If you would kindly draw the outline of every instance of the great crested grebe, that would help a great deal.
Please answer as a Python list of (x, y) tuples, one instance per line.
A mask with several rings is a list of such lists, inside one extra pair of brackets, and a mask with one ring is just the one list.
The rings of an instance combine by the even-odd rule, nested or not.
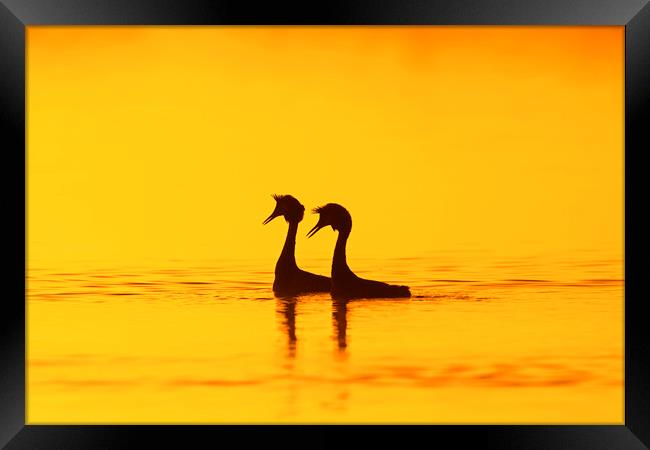
[(329, 203), (324, 206), (315, 208), (314, 212), (320, 215), (318, 223), (306, 235), (311, 238), (319, 229), (329, 225), (339, 233), (334, 252), (331, 271), (332, 283), (331, 293), (333, 298), (347, 299), (354, 298), (386, 298), (411, 297), (410, 291), (407, 286), (393, 285), (377, 281), (363, 279), (354, 274), (348, 266), (346, 260), (346, 245), (352, 226), (351, 214), (340, 204)]
[(274, 293), (281, 296), (294, 295), (305, 293), (330, 292), (331, 286), (330, 278), (304, 271), (298, 268), (295, 258), (295, 243), (298, 225), (303, 218), (305, 208), (297, 199), (290, 195), (272, 195), (276, 202), (276, 206), (273, 212), (262, 224), (266, 224), (278, 216), (283, 216), (289, 225), (287, 236), (280, 256), (276, 264), (273, 288)]

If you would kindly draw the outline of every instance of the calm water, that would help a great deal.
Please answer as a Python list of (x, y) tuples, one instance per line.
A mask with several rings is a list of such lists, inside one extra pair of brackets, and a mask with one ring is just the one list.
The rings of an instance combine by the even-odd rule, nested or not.
[[(582, 251), (563, 256), (549, 255), (510, 259), (479, 252), (447, 253), (425, 258), (383, 259), (351, 258), (350, 265), (360, 276), (409, 285), (414, 298), (402, 300), (359, 300), (334, 304), (328, 294), (276, 300), (271, 291), (274, 260), (171, 262), (138, 266), (82, 265), (56, 269), (30, 264), (28, 275), (28, 423), (119, 423), (309, 422), (478, 423), (621, 423), (623, 419), (623, 280), (621, 256)], [(299, 260), (300, 267), (320, 273), (329, 273), (329, 259)]]

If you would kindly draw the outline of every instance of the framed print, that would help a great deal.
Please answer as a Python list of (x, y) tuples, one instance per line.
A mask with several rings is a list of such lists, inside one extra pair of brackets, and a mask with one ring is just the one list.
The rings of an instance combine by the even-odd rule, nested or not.
[(645, 221), (627, 218), (637, 186), (637, 156), (647, 145), (650, 8), (645, 1), (594, 2), (588, 5), (536, 2), (395, 2), (313, 5), (309, 8), (255, 7), (227, 2), (58, 2), (1, 0), (3, 138), (6, 151), (6, 221), (10, 226), (3, 354), (1, 443), (9, 448), (124, 448), (143, 438), (171, 448), (233, 439), (287, 439), (336, 445), (353, 432), (398, 444), (406, 439), (452, 439), (457, 446), (501, 448), (647, 448), (649, 367), (641, 296), (635, 292), (636, 231)]

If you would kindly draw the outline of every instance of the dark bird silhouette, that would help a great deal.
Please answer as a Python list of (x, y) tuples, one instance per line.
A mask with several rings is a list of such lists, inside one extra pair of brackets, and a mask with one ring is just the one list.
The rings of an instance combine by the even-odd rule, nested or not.
[(321, 214), (319, 220), (306, 236), (311, 237), (320, 229), (329, 225), (339, 233), (334, 252), (331, 271), (332, 283), (331, 293), (333, 298), (347, 299), (356, 298), (384, 298), (411, 297), (408, 286), (390, 285), (382, 282), (363, 279), (354, 274), (347, 265), (346, 258), (346, 245), (352, 226), (351, 216), (345, 208), (337, 204), (329, 203), (324, 206), (315, 208), (313, 212)]
[(295, 258), (295, 241), (299, 222), (303, 219), (305, 207), (291, 195), (272, 195), (276, 202), (276, 206), (273, 212), (262, 224), (266, 224), (278, 216), (283, 216), (289, 225), (287, 236), (280, 256), (276, 264), (273, 290), (276, 295), (283, 296), (290, 296), (307, 293), (330, 292), (331, 284), (330, 278), (304, 271), (298, 268)]

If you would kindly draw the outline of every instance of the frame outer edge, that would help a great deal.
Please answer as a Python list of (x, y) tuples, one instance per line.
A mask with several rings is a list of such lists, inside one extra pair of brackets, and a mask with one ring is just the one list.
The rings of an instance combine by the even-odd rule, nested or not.
[(643, 6), (647, 0), (454, 0), (359, 0), (352, 1), (334, 0), (324, 2), (292, 4), (288, 2), (256, 3), (243, 0), (64, 0), (2, 0), (25, 25), (160, 25), (169, 24), (200, 25), (215, 24), (228, 25), (245, 24), (324, 25), (328, 24), (387, 25), (548, 25), (625, 25)]
[[(650, 84), (649, 80), (650, 68), (650, 3), (646, 3), (644, 7), (627, 23), (625, 33), (625, 183), (626, 210), (628, 199), (645, 200), (639, 193), (641, 188), (640, 180), (647, 178), (646, 166), (639, 163), (640, 154), (647, 153), (650, 118)], [(650, 344), (645, 340), (649, 317), (644, 309), (643, 276), (635, 275), (628, 281), (628, 269), (632, 266), (626, 263), (625, 276), (626, 299), (625, 304), (625, 423), (627, 428), (639, 438), (646, 446), (650, 445), (650, 401)], [(642, 236), (648, 230), (648, 221), (637, 214), (633, 220), (625, 220), (625, 261), (632, 255), (632, 261), (643, 261), (643, 256), (639, 243), (632, 243), (626, 236)], [(634, 299), (628, 298), (627, 293), (630, 287), (633, 287)], [(647, 266), (641, 263), (641, 270), (646, 270)]]
[[(17, 194), (24, 188), (25, 108), (25, 25), (4, 4), (0, 2), (0, 132), (3, 154), (3, 171), (0, 181), (3, 194), (2, 209), (3, 222), (10, 227), (7, 239), (11, 251), (3, 254), (3, 259), (9, 263), (2, 273), (3, 285), (6, 289), (2, 299), (2, 320), (0, 326), (0, 405), (2, 411), (0, 418), (0, 447), (4, 445), (24, 427), (25, 423), (25, 270), (25, 261), (22, 257), (25, 241), (24, 217), (25, 209), (24, 197)], [(13, 164), (12, 158), (19, 162), (18, 167), (10, 168)]]
[[(25, 146), (25, 96), (25, 24), (5, 4), (4, 0), (0, 4), (0, 106), (0, 131), (17, 145)], [(644, 149), (640, 145), (647, 140), (648, 132), (643, 125), (648, 123), (649, 87), (647, 79), (650, 69), (650, 4), (646, 3), (626, 24), (625, 126), (626, 130), (626, 160), (629, 155), (628, 150), (634, 149), (637, 154)], [(25, 426), (24, 331), (24, 309), (2, 316), (15, 318), (10, 322), (5, 319), (0, 327), (0, 359), (2, 366), (0, 373), (0, 403), (2, 410), (0, 417), (0, 446), (3, 446)], [(625, 425), (641, 442), (650, 443), (650, 432), (645, 425), (650, 415), (650, 406), (647, 402), (650, 393), (649, 366), (649, 346), (640, 341), (634, 342), (633, 337), (642, 337), (643, 323), (647, 316), (641, 312), (641, 301), (637, 300), (635, 305), (626, 301), (626, 316), (631, 322), (626, 328), (626, 398)], [(24, 297), (24, 260), (19, 260), (5, 274), (11, 288), (10, 297), (19, 293)], [(22, 173), (11, 175), (5, 191), (9, 193), (20, 186)], [(24, 203), (20, 205), (10, 205), (10, 215), (15, 212), (24, 219)], [(626, 176), (626, 195), (632, 191)], [(20, 219), (11, 224), (24, 225)], [(634, 226), (638, 231), (641, 225), (638, 221)], [(24, 245), (24, 240), (11, 245)], [(633, 170), (632, 166), (626, 164), (626, 170)], [(24, 230), (16, 230), (19, 237)], [(17, 176), (19, 182), (12, 184)], [(21, 348), (24, 354), (18, 354)], [(8, 180), (1, 178), (3, 183)]]

